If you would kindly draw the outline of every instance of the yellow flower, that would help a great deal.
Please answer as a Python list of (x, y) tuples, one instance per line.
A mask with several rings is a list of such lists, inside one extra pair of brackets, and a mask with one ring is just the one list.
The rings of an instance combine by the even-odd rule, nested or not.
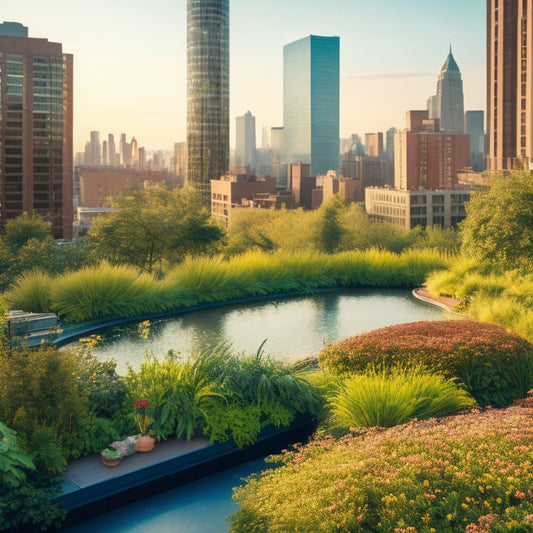
[(452, 514), (447, 514), (447, 518), (450, 522), (452, 520), (453, 516)]
[(423, 481), (423, 485), (424, 487), (428, 487), (430, 484), (428, 480), (427, 479)]
[(467, 509), (469, 507), (467, 503), (463, 503), (461, 504), (464, 509)]
[(497, 503), (500, 504), (502, 503), (502, 500), (499, 496), (496, 500)]

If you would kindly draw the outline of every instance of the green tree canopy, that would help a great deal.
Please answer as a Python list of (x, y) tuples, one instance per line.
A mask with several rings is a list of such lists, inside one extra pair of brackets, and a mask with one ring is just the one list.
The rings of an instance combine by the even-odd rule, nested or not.
[(223, 233), (220, 227), (211, 222), (209, 213), (202, 205), (199, 193), (191, 189), (175, 189), (171, 191), (158, 187), (134, 192), (131, 196), (117, 197), (110, 200), (112, 206), (118, 208), (119, 212), (98, 216), (89, 234), (95, 258), (107, 260), (115, 264), (130, 264), (145, 272), (152, 272), (157, 269), (161, 270), (164, 262), (171, 264), (179, 262), (187, 255), (196, 255), (207, 251), (222, 239)]
[(467, 217), (460, 225), (462, 240), (462, 251), (479, 262), (480, 266), (501, 272), (516, 269), (528, 272), (533, 271), (533, 175), (528, 172), (515, 171), (505, 175), (497, 175), (492, 179), (490, 188), (473, 192), (470, 202), (466, 206)]

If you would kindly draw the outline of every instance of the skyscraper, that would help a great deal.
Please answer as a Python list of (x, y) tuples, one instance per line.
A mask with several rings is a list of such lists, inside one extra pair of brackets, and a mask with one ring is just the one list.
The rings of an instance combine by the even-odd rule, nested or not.
[(463, 87), (461, 75), (459, 68), (454, 58), (450, 47), (449, 54), (440, 72), (437, 83), (437, 93), (428, 99), (428, 109), (429, 119), (439, 119), (440, 124), (439, 128), (442, 132), (458, 134), (464, 133), (464, 102)]
[(19, 23), (4, 22), (0, 28), (0, 224), (23, 213), (38, 214), (51, 224), (54, 237), (68, 239), (72, 238), (73, 202), (73, 55), (62, 53), (62, 45), (44, 39), (28, 37), (28, 28)]
[(255, 118), (250, 111), (249, 111), (242, 116), (236, 117), (236, 134), (235, 157), (235, 165), (240, 166), (248, 166), (252, 169), (255, 168), (256, 158), (256, 127)]
[(204, 204), (210, 206), (210, 180), (219, 178), (229, 167), (229, 0), (188, 0), (187, 5), (187, 105), (188, 185), (201, 191)]
[(339, 155), (339, 50), (340, 44), (339, 37), (327, 37), (311, 35), (284, 46), (284, 72), (283, 91), (285, 160), (290, 163), (299, 162), (311, 164), (311, 174), (326, 174), (328, 170), (337, 170)]
[(503, 170), (517, 168), (533, 169), (533, 0), (487, 0), (487, 96), (488, 170)]

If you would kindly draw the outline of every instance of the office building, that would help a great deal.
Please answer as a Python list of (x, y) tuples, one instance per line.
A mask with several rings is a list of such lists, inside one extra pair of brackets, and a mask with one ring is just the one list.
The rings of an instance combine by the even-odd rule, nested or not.
[(209, 206), (211, 198), (210, 191), (210, 180), (219, 178), (229, 168), (229, 0), (187, 0), (187, 103), (188, 185), (201, 191), (204, 205)]
[(470, 164), (470, 139), (468, 135), (462, 134), (452, 134), (438, 131), (438, 119), (429, 119), (427, 111), (423, 110), (407, 111), (407, 128), (397, 133), (395, 137), (395, 168), (394, 172), (395, 188), (400, 190), (427, 189), (453, 189), (458, 188), (457, 172)]
[(256, 167), (256, 123), (255, 118), (249, 110), (242, 116), (236, 117), (236, 128), (235, 161), (235, 166), (248, 166), (254, 170)]
[(533, 0), (487, 0), (487, 121), (488, 147), (487, 170), (508, 170), (516, 168), (533, 169)]
[(465, 113), (465, 133), (470, 136), (470, 164), (473, 170), (477, 172), (482, 172), (485, 168), (485, 141), (484, 118), (484, 111), (480, 110), (472, 110)]
[(302, 162), (311, 166), (311, 175), (326, 174), (328, 170), (337, 170), (339, 157), (339, 38), (311, 35), (284, 46), (283, 98), (285, 162)]
[(55, 238), (71, 239), (72, 235), (73, 209), (73, 55), (63, 53), (61, 44), (38, 38), (28, 38), (28, 27), (12, 22), (4, 22), (0, 28), (0, 224), (25, 212), (41, 215), (51, 226)]
[(186, 181), (187, 169), (187, 142), (178, 142), (174, 144), (174, 166), (176, 175), (185, 179)]
[(438, 226), (442, 228), (457, 227), (458, 223), (466, 218), (465, 205), (470, 199), (470, 190), (403, 190), (371, 187), (365, 189), (365, 207), (368, 214), (371, 218), (402, 227), (408, 230), (417, 227)]
[(463, 85), (460, 70), (454, 58), (450, 47), (449, 54), (440, 72), (437, 83), (437, 90), (436, 94), (428, 99), (428, 115), (429, 119), (439, 119), (439, 131), (456, 134), (460, 134), (464, 133), (464, 104)]
[(366, 156), (374, 158), (380, 158), (384, 157), (383, 135), (382, 131), (377, 133), (365, 133)]

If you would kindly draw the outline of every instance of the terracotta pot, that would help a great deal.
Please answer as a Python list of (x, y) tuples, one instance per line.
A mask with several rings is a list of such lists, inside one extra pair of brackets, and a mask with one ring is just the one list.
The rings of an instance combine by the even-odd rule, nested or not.
[(148, 435), (140, 435), (136, 441), (136, 450), (139, 452), (148, 452), (154, 449), (155, 442), (155, 438)]
[(110, 467), (114, 467), (118, 465), (120, 461), (120, 458), (110, 458), (103, 455), (102, 456), (102, 461), (105, 466)]

